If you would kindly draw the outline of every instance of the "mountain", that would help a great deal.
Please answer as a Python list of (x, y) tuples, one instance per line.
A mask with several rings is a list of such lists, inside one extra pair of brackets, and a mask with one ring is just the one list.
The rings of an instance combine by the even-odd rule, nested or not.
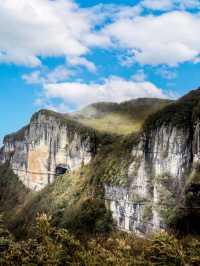
[[(110, 210), (113, 218), (119, 228), (141, 234), (163, 229), (177, 222), (177, 213), (179, 213), (178, 222), (183, 227), (186, 219), (188, 229), (190, 218), (194, 231), (199, 213), (190, 211), (199, 206), (199, 167), (200, 149), (199, 145), (200, 107), (200, 89), (190, 92), (190, 93), (174, 102), (156, 99), (140, 99), (120, 104), (102, 103), (92, 105), (73, 115), (63, 115), (50, 111), (42, 110), (35, 114), (28, 125), (16, 133), (6, 136), (0, 154), (1, 169), (0, 174), (0, 190), (9, 192), (12, 198), (16, 199), (16, 204), (8, 197), (8, 193), (1, 194), (0, 202), (6, 206), (0, 208), (9, 216), (12, 212), (12, 218), (10, 224), (13, 230), (28, 231), (38, 212), (44, 211), (52, 216), (56, 225), (75, 228), (88, 228), (97, 230), (107, 227), (111, 221), (106, 210)], [(118, 130), (114, 122), (111, 130), (106, 126), (105, 117), (114, 114), (128, 117), (133, 123), (140, 122), (140, 127), (130, 130), (131, 134), (124, 133), (124, 129)], [(105, 124), (101, 128), (97, 125), (101, 122)], [(101, 205), (105, 202), (105, 211)]]
[(140, 130), (145, 119), (151, 114), (161, 109), (170, 103), (172, 103), (172, 100), (151, 98), (140, 98), (121, 103), (116, 103), (102, 102), (93, 104), (84, 108), (72, 116), (82, 124), (93, 128), (97, 130), (109, 133), (116, 133), (124, 135), (139, 131)]
[[(71, 115), (65, 114), (61, 114), (47, 110), (42, 110), (32, 116), (30, 124), (15, 133), (8, 135), (4, 138), (4, 146), (0, 156), (2, 162), (10, 161), (12, 168), (26, 186), (31, 189), (35, 190), (39, 190), (43, 188), (48, 184), (52, 183), (57, 168), (61, 167), (72, 170), (79, 168), (83, 164), (87, 164), (95, 155), (96, 150), (99, 143), (97, 142), (102, 142), (103, 135), (113, 131), (114, 135), (120, 135), (124, 130), (129, 128), (129, 134), (139, 128), (138, 125), (142, 125), (147, 114), (150, 114), (172, 102), (168, 100), (152, 99), (139, 99), (120, 104), (110, 103), (100, 103), (89, 106), (77, 113)], [(108, 116), (111, 121), (109, 123)]]

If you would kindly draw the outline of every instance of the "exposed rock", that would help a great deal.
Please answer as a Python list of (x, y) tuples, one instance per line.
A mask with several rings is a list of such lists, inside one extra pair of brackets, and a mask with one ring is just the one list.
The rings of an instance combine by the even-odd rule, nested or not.
[(9, 135), (4, 138), (4, 145), (0, 154), (0, 162), (3, 163), (9, 160), (10, 161), (10, 165), (13, 170), (19, 177), (22, 182), (29, 188), (35, 190), (40, 190), (50, 183), (52, 183), (55, 177), (56, 167), (61, 164), (67, 165), (70, 170), (73, 170), (81, 166), (81, 164), (88, 164), (93, 156), (95, 142), (94, 144), (93, 136), (88, 132), (80, 133), (78, 128), (69, 121), (69, 123), (63, 122), (62, 117), (58, 117), (52, 112), (50, 113), (42, 111), (34, 115), (29, 125), (20, 131), (12, 135)]
[[(148, 135), (144, 134), (137, 146), (134, 147), (132, 151), (132, 162), (129, 167), (129, 172), (128, 172), (130, 183), (129, 188), (111, 187), (105, 186), (106, 196), (107, 201), (110, 201), (110, 207), (119, 226), (127, 230), (134, 230), (142, 232), (146, 232), (163, 228), (164, 221), (158, 210), (161, 207), (166, 208), (162, 206), (161, 197), (166, 197), (160, 194), (170, 191), (166, 196), (176, 198), (178, 198), (185, 184), (185, 178), (192, 165), (192, 158), (196, 156), (192, 152), (193, 138), (190, 134), (190, 129), (186, 130), (178, 129), (170, 125), (151, 131)], [(164, 200), (166, 205), (166, 200), (171, 204), (170, 209), (174, 208), (176, 200), (172, 202), (172, 199), (169, 198)], [(149, 207), (149, 217), (143, 218), (145, 210)], [(122, 209), (124, 210), (123, 212), (119, 211)]]
[(154, 230), (159, 230), (166, 227), (166, 223), (174, 209), (180, 201), (184, 199), (183, 193), (189, 176), (196, 172), (199, 167), (200, 161), (200, 132), (199, 109), (199, 98), (200, 90), (196, 90), (181, 98), (177, 103), (165, 108), (163, 111), (159, 112), (149, 119), (137, 145), (134, 146), (132, 152), (132, 162), (129, 167), (128, 175), (129, 181), (129, 185), (125, 188), (109, 186), (105, 186), (105, 191), (107, 203), (112, 212), (118, 226), (124, 230), (133, 231), (144, 233)]

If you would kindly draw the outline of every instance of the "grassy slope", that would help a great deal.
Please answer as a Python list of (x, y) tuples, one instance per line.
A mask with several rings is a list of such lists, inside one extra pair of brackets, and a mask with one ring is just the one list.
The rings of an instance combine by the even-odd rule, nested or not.
[(128, 117), (128, 116), (116, 113), (108, 113), (110, 114), (105, 114), (104, 116), (97, 118), (83, 118), (80, 120), (82, 124), (86, 125), (90, 127), (94, 128), (99, 131), (104, 132), (121, 134), (125, 135), (129, 134), (133, 132), (137, 132), (141, 128), (142, 122), (143, 121), (135, 121)]
[(158, 99), (142, 98), (140, 99), (133, 100), (119, 104), (115, 103), (99, 103), (91, 105), (85, 108), (77, 113), (76, 118), (82, 124), (98, 130), (102, 132), (112, 133), (116, 133), (120, 135), (126, 135), (134, 132), (138, 132), (141, 128), (145, 119), (150, 115), (161, 109), (173, 101)]
[[(76, 212), (76, 210), (84, 200), (87, 196), (85, 189), (87, 182), (87, 178), (78, 171), (70, 174), (67, 174), (56, 179), (55, 182), (41, 191), (34, 194), (34, 196), (28, 198), (25, 205), (17, 214), (12, 222), (12, 228), (15, 233), (19, 238), (21, 234), (31, 233), (30, 229), (33, 224), (36, 217), (37, 213), (45, 212), (53, 217), (53, 223), (57, 225), (64, 223), (63, 220), (64, 213), (67, 213), (72, 210), (71, 207), (73, 204), (73, 212)], [(71, 212), (70, 217), (66, 217), (65, 222), (72, 216)]]
[(31, 197), (27, 195), (24, 199), (25, 203), (22, 208), (15, 212), (11, 221), (9, 227), (14, 234), (18, 238), (29, 236), (34, 234), (34, 223), (38, 213), (45, 213), (51, 216), (53, 224), (59, 227), (65, 227), (77, 233), (76, 231), (83, 233), (88, 230), (89, 234), (95, 229), (95, 222), (102, 222), (101, 219), (106, 219), (106, 223), (102, 225), (107, 228), (111, 225), (112, 221), (111, 216), (101, 217), (101, 214), (106, 215), (106, 211), (103, 198), (99, 194), (94, 197), (95, 193), (95, 186), (91, 180), (91, 171), (89, 166), (85, 166), (78, 170), (71, 173), (60, 176), (55, 180), (55, 182), (39, 192), (35, 192)]

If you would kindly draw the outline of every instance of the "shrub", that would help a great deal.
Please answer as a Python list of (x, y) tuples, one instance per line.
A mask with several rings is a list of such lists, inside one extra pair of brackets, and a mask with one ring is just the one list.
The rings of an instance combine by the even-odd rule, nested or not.
[(89, 198), (82, 203), (80, 210), (76, 217), (73, 220), (71, 226), (74, 230), (91, 233), (107, 233), (111, 231), (112, 230), (113, 222), (111, 212), (108, 210), (106, 208), (103, 200), (99, 199), (95, 199)]
[(185, 265), (185, 256), (183, 248), (181, 244), (175, 237), (175, 236), (169, 234), (165, 232), (157, 234), (152, 238), (151, 243), (151, 245), (148, 250), (147, 253), (151, 262), (155, 265), (161, 265), (166, 266), (164, 265), (172, 266), (176, 265), (177, 266)]

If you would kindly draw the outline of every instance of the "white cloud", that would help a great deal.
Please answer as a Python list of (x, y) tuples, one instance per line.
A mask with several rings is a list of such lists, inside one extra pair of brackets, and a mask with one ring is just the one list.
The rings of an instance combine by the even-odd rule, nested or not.
[(65, 57), (70, 64), (84, 66), (91, 71), (96, 71), (96, 67), (94, 63), (86, 59), (86, 56), (94, 47), (110, 49), (114, 47), (125, 50), (128, 55), (124, 61), (125, 66), (138, 62), (142, 64), (149, 64), (156, 65), (160, 64), (175, 65), (183, 62), (190, 61), (194, 62), (200, 53), (200, 18), (198, 14), (188, 13), (184, 11), (177, 11), (165, 12), (160, 15), (144, 15), (142, 11), (144, 7), (153, 10), (185, 9), (190, 8), (199, 8), (200, 4), (197, 0), (145, 0), (134, 6), (118, 5), (105, 5), (101, 4), (90, 8), (80, 8), (75, 2), (75, 0), (58, 0), (54, 1), (46, 0), (0, 0), (0, 62), (17, 64), (36, 67), (42, 65), (43, 58), (48, 57)]
[(39, 84), (44, 82), (44, 78), (41, 76), (41, 72), (39, 71), (34, 71), (29, 74), (24, 74), (22, 77), (23, 80), (26, 81), (27, 84)]
[(156, 87), (153, 83), (146, 81), (137, 82), (132, 80), (126, 80), (120, 77), (113, 76), (103, 81), (103, 83), (92, 83), (68, 82), (56, 84), (44, 84), (44, 96), (47, 100), (58, 99), (63, 101), (66, 105), (70, 104), (76, 109), (89, 104), (96, 102), (105, 101), (120, 102), (140, 97), (153, 97), (166, 98), (168, 97), (160, 88)]
[(184, 10), (185, 8), (185, 10), (188, 9), (198, 9), (200, 8), (200, 4), (199, 0), (173, 0), (174, 6), (175, 7), (177, 7)]
[[(59, 0), (55, 1), (45, 0), (0, 0), (0, 15), (1, 19), (0, 28), (0, 62), (13, 63), (23, 65), (31, 66), (35, 67), (41, 64), (41, 57), (50, 57), (63, 56), (67, 58), (84, 56), (90, 50), (90, 46), (103, 45), (109, 41), (107, 37), (96, 34), (94, 30), (95, 25), (100, 21), (100, 13), (97, 17), (94, 9), (81, 9), (71, 0)], [(81, 64), (94, 68), (95, 67), (85, 61)]]
[(70, 77), (73, 73), (65, 67), (61, 65), (62, 66), (58, 66), (53, 70), (49, 72), (48, 73), (46, 77), (45, 83), (46, 82), (50, 82), (54, 83), (63, 81)]
[(154, 10), (168, 10), (172, 8), (173, 6), (173, 1), (171, 0), (146, 0), (142, 1), (141, 5), (146, 8)]
[(146, 80), (147, 79), (147, 75), (145, 73), (143, 69), (139, 69), (132, 77), (133, 80), (137, 82), (142, 82)]
[(133, 18), (126, 18), (120, 19), (104, 28), (104, 33), (110, 37), (118, 48), (128, 49), (129, 57), (130, 57), (129, 62), (137, 62), (141, 64), (147, 64), (154, 65), (165, 64), (170, 66), (174, 66), (181, 63), (194, 60), (200, 53), (200, 15), (179, 11), (173, 11), (158, 16), (152, 15), (140, 16)]
[(159, 68), (156, 72), (156, 74), (157, 74), (168, 80), (171, 80), (176, 78), (177, 77), (177, 73), (163, 66), (164, 67)]
[(165, 11), (174, 9), (178, 9), (182, 10), (198, 8), (200, 7), (200, 3), (199, 0), (146, 0), (142, 1), (141, 4), (139, 4), (145, 8), (155, 10)]
[(96, 71), (96, 67), (94, 63), (82, 57), (70, 57), (72, 58), (68, 58), (70, 59), (68, 60), (71, 65), (81, 65), (86, 67), (89, 71), (94, 72)]
[(46, 70), (38, 70), (34, 71), (29, 74), (24, 74), (22, 77), (22, 79), (26, 81), (27, 84), (38, 84), (51, 83), (55, 83), (59, 82), (64, 81), (68, 78), (73, 75), (73, 72), (65, 68), (67, 67), (61, 65), (59, 66), (58, 66), (54, 69), (50, 71), (45, 69)]

